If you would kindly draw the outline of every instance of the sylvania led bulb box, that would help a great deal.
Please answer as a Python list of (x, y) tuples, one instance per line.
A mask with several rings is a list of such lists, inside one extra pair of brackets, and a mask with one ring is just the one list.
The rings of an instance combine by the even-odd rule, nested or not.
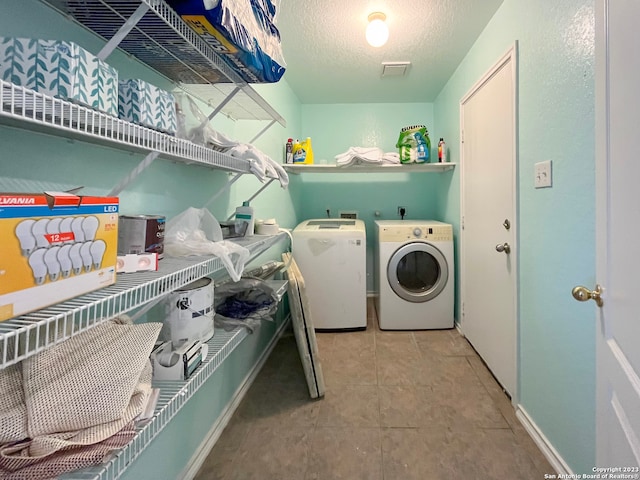
[(0, 298), (0, 322), (26, 313), (46, 307), (115, 283), (116, 273), (119, 201), (117, 197), (79, 196), (65, 192), (45, 192), (40, 194), (0, 193)]

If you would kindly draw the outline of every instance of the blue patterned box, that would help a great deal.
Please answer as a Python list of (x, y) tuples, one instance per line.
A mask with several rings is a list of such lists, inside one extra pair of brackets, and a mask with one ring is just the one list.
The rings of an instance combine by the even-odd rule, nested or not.
[(118, 80), (118, 72), (106, 63), (72, 42), (22, 38), (0, 37), (0, 75), (2, 79), (44, 94), (86, 105), (100, 111), (116, 116), (118, 112), (117, 90)]
[(176, 134), (177, 124), (175, 101), (173, 94), (141, 80), (137, 79), (119, 80), (118, 99), (118, 107), (119, 117), (128, 121), (172, 134)]

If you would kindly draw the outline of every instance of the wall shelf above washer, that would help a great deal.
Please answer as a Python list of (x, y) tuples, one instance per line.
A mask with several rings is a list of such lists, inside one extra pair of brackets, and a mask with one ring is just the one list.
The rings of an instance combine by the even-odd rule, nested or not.
[(455, 163), (425, 163), (423, 164), (406, 164), (388, 165), (362, 164), (346, 166), (338, 166), (334, 164), (315, 164), (311, 165), (299, 164), (286, 164), (282, 166), (289, 174), (313, 173), (403, 173), (426, 172), (442, 172), (455, 169)]

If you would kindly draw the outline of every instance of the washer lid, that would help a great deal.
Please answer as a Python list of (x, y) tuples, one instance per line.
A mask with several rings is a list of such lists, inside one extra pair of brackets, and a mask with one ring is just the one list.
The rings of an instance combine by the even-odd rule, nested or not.
[(329, 218), (325, 219), (313, 219), (307, 220), (299, 224), (294, 230), (295, 231), (354, 231), (363, 232), (365, 228), (363, 220), (359, 219), (334, 219)]
[(436, 297), (445, 287), (448, 281), (449, 271), (447, 261), (441, 251), (434, 245), (422, 242), (413, 242), (404, 245), (397, 249), (390, 258), (387, 267), (387, 279), (392, 290), (400, 297), (408, 301), (416, 303), (426, 302)]

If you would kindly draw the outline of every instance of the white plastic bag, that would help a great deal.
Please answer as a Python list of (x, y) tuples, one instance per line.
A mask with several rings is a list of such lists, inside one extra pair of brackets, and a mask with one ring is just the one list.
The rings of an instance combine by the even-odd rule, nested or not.
[(164, 251), (167, 256), (176, 257), (203, 255), (213, 255), (219, 257), (233, 281), (239, 280), (250, 255), (249, 250), (235, 243), (223, 240), (222, 232), (219, 223), (207, 209), (198, 209), (191, 207), (168, 221), (166, 225), (164, 243)]

